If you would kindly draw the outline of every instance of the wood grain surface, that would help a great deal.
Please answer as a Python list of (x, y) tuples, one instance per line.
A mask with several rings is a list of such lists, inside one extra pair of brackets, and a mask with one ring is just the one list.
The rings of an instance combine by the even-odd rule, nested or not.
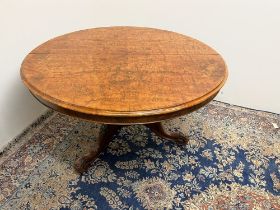
[[(213, 98), (224, 84), (227, 77), (227, 68), (222, 58), (216, 51), (199, 41), (184, 35), (164, 30), (138, 27), (106, 27), (79, 31), (71, 33), (49, 40), (36, 48), (26, 56), (21, 67), (21, 76), (24, 83), (35, 96), (44, 104), (54, 109), (74, 115), (76, 113), (84, 118), (107, 123), (141, 123), (158, 121), (160, 115), (172, 116), (176, 112), (180, 113), (194, 106), (198, 106)], [(140, 118), (147, 116), (147, 121), (139, 120)]]

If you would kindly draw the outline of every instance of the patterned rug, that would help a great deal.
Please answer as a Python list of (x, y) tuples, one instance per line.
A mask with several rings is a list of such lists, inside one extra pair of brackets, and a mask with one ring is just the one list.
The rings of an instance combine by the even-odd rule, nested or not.
[(5, 149), (0, 158), (0, 209), (132, 209), (262, 209), (280, 209), (280, 132), (276, 125), (280, 125), (280, 115), (266, 112), (251, 110), (214, 101), (205, 107), (191, 114), (165, 122), (167, 130), (181, 132), (190, 137), (189, 145), (179, 146), (171, 142), (156, 136), (143, 126), (139, 125), (123, 128), (110, 144), (106, 151), (93, 163), (89, 171), (80, 176), (73, 171), (73, 161), (82, 155), (82, 151), (87, 151), (94, 146), (101, 125), (75, 119), (52, 111), (47, 112), (28, 128)]

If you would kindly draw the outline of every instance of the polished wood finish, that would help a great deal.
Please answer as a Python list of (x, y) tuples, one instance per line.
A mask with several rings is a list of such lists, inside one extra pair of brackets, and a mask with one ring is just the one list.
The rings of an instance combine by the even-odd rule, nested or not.
[(34, 95), (36, 99), (46, 106), (50, 108), (65, 114), (76, 117), (91, 121), (100, 122), (107, 124), (127, 125), (132, 124), (143, 124), (148, 122), (150, 123), (159, 122), (168, 119), (173, 118), (190, 113), (202, 107), (211, 101), (217, 94), (216, 92), (216, 94), (208, 98), (204, 101), (200, 103), (190, 107), (172, 112), (163, 114), (154, 115), (132, 116), (115, 116), (117, 117), (107, 116), (93, 115), (85, 113), (82, 113), (67, 109), (57, 106), (37, 97), (38, 96)]
[(50, 40), (36, 48), (26, 56), (21, 67), (22, 80), (36, 98), (46, 105), (58, 111), (84, 118), (93, 121), (112, 124), (127, 124), (156, 122), (190, 112), (194, 106), (198, 108), (215, 96), (223, 85), (227, 77), (227, 71), (225, 63), (219, 54), (211, 48), (197, 40), (174, 32), (156, 29), (137, 27), (108, 27), (84, 30), (71, 33)]
[(144, 124), (160, 137), (172, 140), (179, 144), (186, 144), (189, 140), (181, 135), (166, 133), (160, 121), (176, 117), (193, 111), (205, 105), (215, 97), (226, 81), (227, 75), (227, 68), (221, 56), (213, 49), (199, 41), (184, 35), (164, 30), (138, 27), (109, 27), (84, 30), (67, 34), (50, 40), (31, 51), (24, 60), (21, 67), (21, 78), (30, 91), (40, 102), (53, 109), (66, 114), (92, 121), (108, 124), (104, 126), (96, 144), (96, 148), (75, 162), (75, 169), (80, 173), (84, 172), (109, 143), (113, 137), (123, 126), (133, 124)]
[[(76, 161), (74, 166), (75, 170), (79, 173), (81, 173), (85, 172), (89, 168), (92, 163), (98, 156), (108, 145), (113, 138), (122, 127), (127, 126), (125, 125), (104, 125), (100, 133), (96, 143), (97, 147), (89, 152), (89, 153), (83, 156)], [(153, 132), (159, 136), (165, 139), (167, 139), (173, 141), (178, 144), (183, 145), (187, 144), (189, 140), (185, 137), (179, 134), (174, 133), (172, 134), (167, 133), (164, 129), (162, 124), (160, 122), (156, 123), (145, 124), (146, 128), (147, 127)]]

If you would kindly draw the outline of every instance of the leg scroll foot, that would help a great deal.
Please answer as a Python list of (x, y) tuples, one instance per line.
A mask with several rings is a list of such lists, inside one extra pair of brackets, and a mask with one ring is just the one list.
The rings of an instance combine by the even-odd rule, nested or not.
[(88, 169), (90, 165), (98, 156), (108, 145), (112, 139), (114, 135), (115, 134), (120, 130), (122, 126), (116, 125), (104, 125), (104, 127), (101, 131), (96, 144), (97, 146), (98, 147), (94, 150), (93, 150), (84, 156), (80, 158), (75, 162), (74, 166), (75, 170), (79, 173), (83, 173), (84, 172)]
[(164, 129), (161, 123), (159, 122), (157, 123), (145, 124), (145, 126), (149, 128), (157, 135), (163, 138), (171, 140), (181, 145), (183, 145), (187, 144), (189, 140), (188, 141), (187, 137), (181, 135), (176, 133), (168, 134)]
[[(103, 129), (101, 129), (101, 131), (96, 143), (97, 148), (96, 149), (91, 151), (87, 154), (77, 160), (74, 165), (75, 170), (79, 173), (83, 173), (84, 172), (89, 168), (91, 164), (98, 156), (108, 145), (112, 139), (115, 134), (124, 126), (121, 125), (104, 125)], [(178, 144), (183, 145), (187, 144), (189, 140), (185, 137), (179, 134), (172, 133), (172, 134), (167, 133), (160, 122), (157, 123), (145, 124), (146, 127), (150, 128), (152, 132), (153, 132), (157, 135), (163, 138), (171, 140)]]

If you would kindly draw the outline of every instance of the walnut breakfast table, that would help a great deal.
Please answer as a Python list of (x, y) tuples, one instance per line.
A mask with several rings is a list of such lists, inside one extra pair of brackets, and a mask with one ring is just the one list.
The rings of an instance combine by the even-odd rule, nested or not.
[(184, 35), (164, 30), (140, 27), (129, 27), (122, 26), (87, 29), (66, 34), (50, 40), (37, 47), (28, 54), (21, 65), (21, 78), (32, 94), (43, 104), (59, 112), (92, 121), (104, 124), (97, 141), (97, 147), (83, 157), (77, 160), (74, 168), (81, 173), (88, 169), (89, 165), (109, 143), (115, 134), (124, 126), (135, 124), (143, 124), (156, 134), (163, 138), (172, 140), (180, 144), (184, 144), (188, 142), (187, 138), (177, 134), (169, 134), (163, 130), (161, 121), (189, 113), (205, 105), (215, 97), (226, 81), (227, 75), (227, 68), (221, 56), (213, 49), (199, 41)]

